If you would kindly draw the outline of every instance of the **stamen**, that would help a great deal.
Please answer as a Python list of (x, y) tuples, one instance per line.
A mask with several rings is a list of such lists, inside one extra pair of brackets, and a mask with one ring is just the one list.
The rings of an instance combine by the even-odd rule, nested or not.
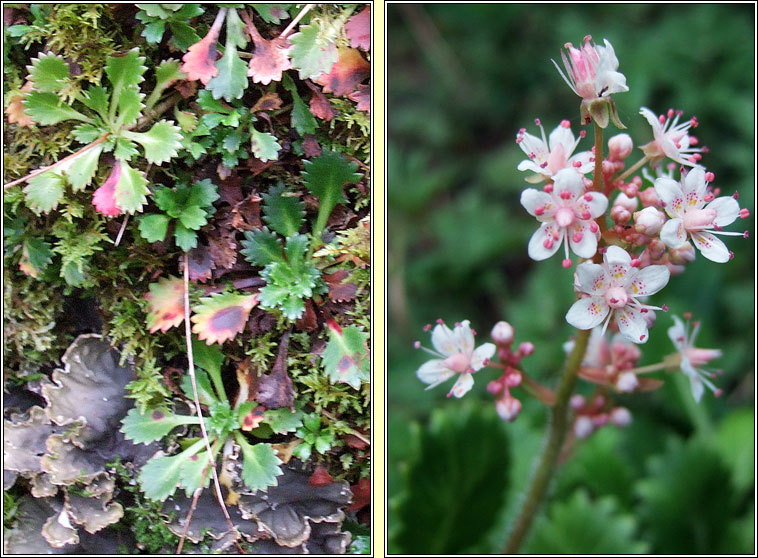
[(432, 327), (432, 325), (431, 324), (427, 324), (423, 327), (423, 331), (426, 332), (428, 332)]
[(664, 312), (668, 312), (669, 309), (667, 305), (665, 304), (663, 304), (661, 308), (662, 311)]
[(749, 217), (750, 214), (749, 209), (745, 208), (741, 208), (739, 212), (739, 216), (744, 219)]
[(545, 193), (552, 193), (554, 188), (552, 183), (548, 184), (546, 184), (543, 189)]
[(705, 180), (708, 182), (713, 182), (713, 181), (715, 177), (714, 173), (709, 171), (710, 172), (705, 173)]
[(562, 261), (562, 266), (567, 269), (571, 267), (572, 265), (572, 260), (567, 258)]

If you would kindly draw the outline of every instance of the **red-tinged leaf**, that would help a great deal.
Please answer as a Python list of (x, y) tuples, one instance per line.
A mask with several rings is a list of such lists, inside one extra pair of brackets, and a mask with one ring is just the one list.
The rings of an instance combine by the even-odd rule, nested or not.
[(310, 109), (313, 115), (328, 122), (333, 118), (336, 114), (328, 100), (319, 88), (307, 81), (306, 82), (313, 91), (313, 95), (310, 101)]
[(329, 287), (329, 297), (332, 301), (339, 302), (343, 302), (351, 300), (355, 298), (357, 292), (358, 286), (355, 284), (347, 281), (349, 274), (347, 270), (341, 269), (333, 273), (323, 276)]
[(290, 47), (284, 39), (278, 37), (271, 40), (263, 39), (249, 19), (247, 23), (248, 30), (254, 42), (255, 50), (249, 64), (248, 76), (252, 77), (254, 82), (265, 85), (273, 81), (281, 81), (283, 72), (291, 68), (291, 62), (289, 56)]
[(370, 65), (363, 57), (360, 51), (356, 49), (348, 48), (338, 48), (338, 61), (333, 65), (329, 74), (322, 74), (316, 82), (324, 86), (324, 92), (328, 93), (332, 93), (336, 96), (341, 96), (346, 95), (354, 91), (361, 82), (370, 75)]
[(357, 89), (348, 95), (349, 99), (357, 102), (357, 110), (360, 110), (370, 112), (371, 104), (371, 94), (369, 85), (363, 84), (359, 84)]
[(318, 323), (312, 300), (305, 300), (305, 309), (301, 317), (296, 320), (295, 327), (299, 330), (309, 332), (316, 331), (318, 328)]
[(283, 103), (280, 97), (274, 92), (267, 92), (256, 102), (250, 112), (277, 110), (281, 107)]
[(294, 405), (294, 391), (292, 381), (287, 372), (287, 353), (288, 349), (289, 333), (285, 333), (280, 342), (279, 351), (271, 373), (260, 377), (257, 393), (255, 397), (257, 401), (268, 409), (275, 409), (287, 407), (292, 409)]
[(260, 215), (260, 204), (262, 198), (252, 193), (248, 198), (236, 204), (232, 211), (233, 213), (231, 225), (236, 229), (246, 231), (254, 230), (262, 228), (263, 224)]
[(205, 86), (214, 77), (218, 76), (218, 69), (216, 66), (216, 61), (218, 54), (216, 46), (218, 32), (214, 33), (211, 31), (200, 41), (189, 47), (187, 52), (182, 59), (184, 62), (180, 70), (188, 75), (187, 80), (200, 80)]
[(26, 81), (25, 85), (21, 88), (19, 93), (13, 96), (6, 110), (8, 123), (15, 124), (20, 127), (32, 127), (34, 123), (33, 119), (24, 112), (24, 108), (23, 101), (26, 97), (26, 93), (32, 90), (32, 84), (30, 81)]
[(164, 277), (157, 282), (149, 285), (149, 292), (143, 296), (148, 302), (148, 308), (147, 323), (150, 333), (160, 330), (164, 332), (172, 327), (180, 325), (184, 319), (184, 305), (183, 300), (184, 288), (182, 279), (174, 277)]
[(202, 244), (198, 244), (198, 246), (190, 250), (188, 255), (189, 263), (189, 280), (203, 283), (212, 277), (212, 270), (216, 267), (209, 248)]
[(303, 140), (302, 145), (303, 151), (307, 158), (313, 158), (321, 155), (322, 151), (321, 147), (318, 142), (315, 136), (311, 134), (306, 134)]
[(120, 160), (116, 160), (112, 170), (105, 182), (94, 192), (92, 202), (98, 212), (106, 216), (115, 216), (120, 215), (121, 211), (116, 202), (116, 187), (121, 177), (121, 165)]
[(308, 482), (310, 486), (324, 486), (332, 483), (334, 480), (327, 470), (323, 465), (318, 465), (313, 472), (309, 478)]
[(366, 6), (360, 13), (351, 17), (345, 26), (345, 31), (347, 36), (350, 41), (350, 45), (355, 48), (361, 48), (366, 51), (370, 50), (371, 42), (371, 27), (370, 6)]
[(205, 340), (206, 344), (221, 343), (233, 338), (242, 331), (247, 321), (250, 312), (257, 303), (257, 295), (241, 295), (229, 293), (223, 294), (216, 293), (208, 297), (201, 298), (191, 319), (194, 324), (192, 331), (197, 334), (200, 340)]
[(209, 252), (214, 264), (215, 269), (220, 270), (224, 270), (231, 269), (235, 264), (237, 260), (237, 245), (233, 231), (226, 232), (219, 229), (213, 229), (208, 232), (207, 236)]
[(258, 388), (258, 374), (249, 357), (241, 361), (237, 366), (236, 373), (239, 389), (235, 401), (235, 408), (248, 401), (252, 401), (255, 394)]
[(244, 431), (250, 431), (256, 428), (260, 425), (264, 418), (265, 406), (260, 405), (252, 409), (253, 410), (242, 419), (241, 429)]
[(353, 502), (350, 507), (347, 508), (348, 511), (357, 511), (371, 504), (370, 478), (365, 478), (350, 487), (353, 494)]
[(174, 89), (179, 92), (181, 96), (185, 99), (192, 98), (196, 97), (197, 93), (198, 85), (195, 81), (181, 81), (174, 84)]

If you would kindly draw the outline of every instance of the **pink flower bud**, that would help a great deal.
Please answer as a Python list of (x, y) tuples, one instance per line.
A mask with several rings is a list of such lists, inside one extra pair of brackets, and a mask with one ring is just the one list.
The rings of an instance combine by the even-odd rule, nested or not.
[(583, 395), (579, 394), (576, 394), (571, 397), (570, 402), (571, 409), (578, 410), (584, 407), (585, 403), (585, 399)]
[(653, 207), (645, 207), (645, 208), (634, 213), (635, 226), (635, 230), (640, 233), (650, 236), (654, 236), (658, 234), (666, 220), (665, 214)]
[(594, 426), (593, 422), (591, 418), (586, 416), (578, 416), (574, 424), (574, 432), (577, 437), (581, 439), (587, 438), (594, 430)]
[(636, 211), (638, 206), (638, 202), (636, 197), (629, 197), (622, 192), (616, 198), (614, 202), (614, 206), (619, 206), (623, 207), (629, 211), (630, 213)]
[(631, 372), (626, 372), (619, 375), (616, 381), (616, 386), (620, 392), (628, 393), (635, 390), (639, 383), (637, 378), (635, 374)]
[(499, 416), (504, 420), (511, 422), (516, 419), (516, 418), (520, 412), (522, 406), (519, 400), (506, 393), (506, 396), (496, 401), (496, 410)]
[(658, 260), (662, 257), (666, 250), (666, 245), (658, 238), (654, 238), (649, 242), (648, 249), (649, 253), (652, 260)]
[(632, 417), (630, 411), (623, 407), (616, 407), (611, 411), (610, 416), (610, 422), (615, 425), (620, 427), (624, 427), (629, 425), (632, 421)]
[(632, 216), (630, 212), (626, 208), (621, 205), (614, 205), (611, 210), (610, 215), (614, 222), (618, 224), (622, 224), (628, 222)]
[(633, 142), (630, 136), (625, 133), (621, 133), (610, 138), (608, 142), (609, 154), (608, 156), (610, 160), (622, 160), (629, 156), (633, 150)]
[(529, 356), (534, 352), (535, 348), (532, 343), (527, 341), (520, 344), (518, 349), (519, 353), (523, 356)]
[(653, 187), (650, 187), (640, 192), (639, 191), (638, 196), (642, 203), (644, 207), (660, 207), (660, 201)]
[(507, 321), (499, 321), (493, 328), (491, 334), (492, 339), (498, 344), (509, 345), (513, 342), (514, 336), (514, 329)]
[(688, 242), (678, 248), (669, 250), (669, 258), (671, 262), (676, 265), (684, 265), (695, 260), (696, 255), (694, 246)]

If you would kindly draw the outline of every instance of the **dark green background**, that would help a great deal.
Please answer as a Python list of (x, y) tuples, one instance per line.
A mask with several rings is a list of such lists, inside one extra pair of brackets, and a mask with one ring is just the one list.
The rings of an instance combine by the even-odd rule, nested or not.
[[(421, 326), (441, 317), (450, 323), (469, 318), (481, 344), (494, 323), (504, 318), (516, 327), (516, 342), (531, 340), (538, 350), (523, 363), (527, 373), (552, 386), (562, 362), (562, 344), (572, 332), (564, 317), (573, 299), (571, 272), (562, 269), (559, 255), (541, 263), (529, 260), (525, 248), (538, 223), (519, 205), (520, 192), (528, 185), (516, 167), (525, 156), (514, 141), (519, 127), (538, 135), (533, 118), (540, 117), (548, 133), (563, 119), (570, 119), (575, 135), (579, 130), (579, 99), (566, 85), (549, 59), (560, 61), (560, 49), (566, 41), (578, 45), (588, 33), (600, 44), (605, 37), (612, 43), (630, 91), (614, 96), (621, 119), (636, 145), (630, 164), (642, 154), (636, 147), (652, 139), (651, 128), (638, 112), (643, 105), (658, 113), (672, 107), (701, 122), (694, 134), (711, 149), (702, 162), (716, 177), (714, 183), (728, 196), (738, 189), (740, 206), (750, 208), (751, 218), (735, 222), (728, 230), (751, 230), (751, 238), (722, 237), (736, 256), (729, 264), (715, 264), (698, 255), (696, 261), (651, 301), (668, 305), (673, 313), (690, 312), (703, 323), (697, 346), (722, 348), (724, 355), (715, 365), (725, 371), (717, 381), (726, 394), (717, 400), (708, 391), (699, 406), (694, 404), (682, 375), (658, 375), (668, 380), (661, 391), (618, 398), (636, 417), (633, 427), (614, 435), (622, 458), (631, 461), (628, 482), (637, 482), (650, 472), (650, 461), (672, 443), (712, 443), (724, 418), (735, 413), (752, 413), (754, 398), (754, 97), (754, 5), (388, 5), (388, 308), (388, 484), (391, 542), (406, 528), (396, 513), (398, 503), (411, 497), (404, 472), (415, 467), (431, 411), (458, 413), (464, 402), (444, 398), (453, 381), (427, 392), (414, 373), (427, 357), (411, 348), (415, 339), (431, 345)], [(534, 455), (540, 443), (547, 412), (520, 390), (515, 390), (525, 407), (516, 424), (501, 424), (510, 439), (510, 450)], [(666, 334), (673, 320), (661, 312), (639, 364), (653, 363), (674, 350)], [(488, 532), (466, 549), (487, 552), (499, 549), (512, 511), (503, 511)], [(484, 370), (466, 400), (489, 411), (493, 404), (484, 387), (496, 373)], [(637, 538), (651, 543), (650, 552), (667, 551), (643, 517)], [(639, 495), (630, 489), (628, 495), (616, 495), (626, 512), (643, 516)], [(752, 431), (738, 434), (737, 445), (753, 447)], [(711, 553), (719, 543), (706, 540), (693, 549)], [(523, 487), (510, 486), (509, 499), (520, 493)], [(530, 463), (525, 464), (520, 478), (526, 483)], [(588, 137), (579, 149), (590, 149), (592, 132)], [(619, 131), (610, 126), (605, 139)], [(553, 499), (569, 498), (558, 490)], [(406, 550), (395, 542), (394, 551)]]

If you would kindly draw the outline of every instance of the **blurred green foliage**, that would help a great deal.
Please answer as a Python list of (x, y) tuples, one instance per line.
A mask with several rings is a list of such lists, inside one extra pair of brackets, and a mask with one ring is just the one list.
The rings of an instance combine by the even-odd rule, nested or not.
[[(537, 224), (519, 204), (520, 192), (528, 185), (516, 167), (525, 156), (514, 140), (521, 126), (536, 134), (533, 118), (540, 117), (548, 133), (564, 118), (579, 132), (579, 98), (566, 86), (550, 60), (559, 61), (563, 43), (580, 44), (586, 34), (611, 41), (631, 91), (614, 96), (621, 117), (637, 147), (652, 139), (650, 127), (638, 111), (644, 105), (659, 114), (671, 107), (698, 118), (697, 138), (711, 149), (702, 160), (725, 196), (739, 190), (741, 207), (750, 208), (751, 217), (734, 224), (730, 230), (751, 229), (751, 239), (725, 238), (736, 258), (727, 264), (714, 264), (701, 256), (650, 302), (668, 305), (674, 314), (690, 311), (703, 325), (696, 345), (723, 349), (724, 356), (713, 364), (725, 372), (717, 380), (725, 395), (715, 399), (709, 391), (698, 406), (683, 375), (656, 374), (667, 382), (660, 391), (618, 397), (618, 403), (631, 409), (634, 423), (622, 431), (609, 426), (578, 446), (559, 474), (525, 549), (540, 548), (546, 533), (564, 533), (569, 526), (558, 523), (573, 510), (612, 509), (608, 529), (620, 528), (639, 551), (751, 552), (753, 542), (754, 304), (754, 92), (753, 5), (505, 5), (388, 5), (388, 441), (388, 477), (390, 552), (407, 552), (402, 534), (407, 527), (396, 503), (407, 502), (423, 451), (421, 441), (433, 409), (452, 415), (464, 412), (459, 400), (445, 400), (448, 384), (426, 392), (414, 372), (427, 358), (411, 348), (415, 340), (431, 344), (421, 326), (441, 317), (449, 323), (469, 318), (481, 344), (496, 321), (505, 319), (516, 327), (516, 344), (531, 340), (538, 350), (522, 362), (528, 374), (553, 387), (564, 356), (561, 345), (573, 332), (563, 318), (573, 299), (571, 272), (562, 270), (558, 256), (541, 263), (529, 260), (525, 247)], [(528, 481), (547, 421), (547, 410), (518, 388), (515, 393), (525, 406), (516, 423), (501, 425), (511, 442), (500, 449), (510, 466), (507, 495), (494, 524), (465, 550), (484, 553), (500, 551)], [(674, 350), (665, 332), (673, 323), (669, 314), (659, 313), (639, 364), (655, 363)], [(484, 386), (495, 374), (485, 369), (466, 398), (485, 408), (493, 403)], [(718, 515), (705, 504), (710, 498), (725, 505)], [(676, 480), (667, 467), (689, 472)], [(672, 530), (663, 537), (661, 522), (671, 522)], [(592, 130), (579, 148), (590, 149)], [(641, 154), (638, 149), (627, 162), (634, 163)], [(664, 487), (677, 480), (670, 494)], [(605, 139), (618, 132), (609, 127)], [(590, 393), (586, 382), (578, 390)]]

